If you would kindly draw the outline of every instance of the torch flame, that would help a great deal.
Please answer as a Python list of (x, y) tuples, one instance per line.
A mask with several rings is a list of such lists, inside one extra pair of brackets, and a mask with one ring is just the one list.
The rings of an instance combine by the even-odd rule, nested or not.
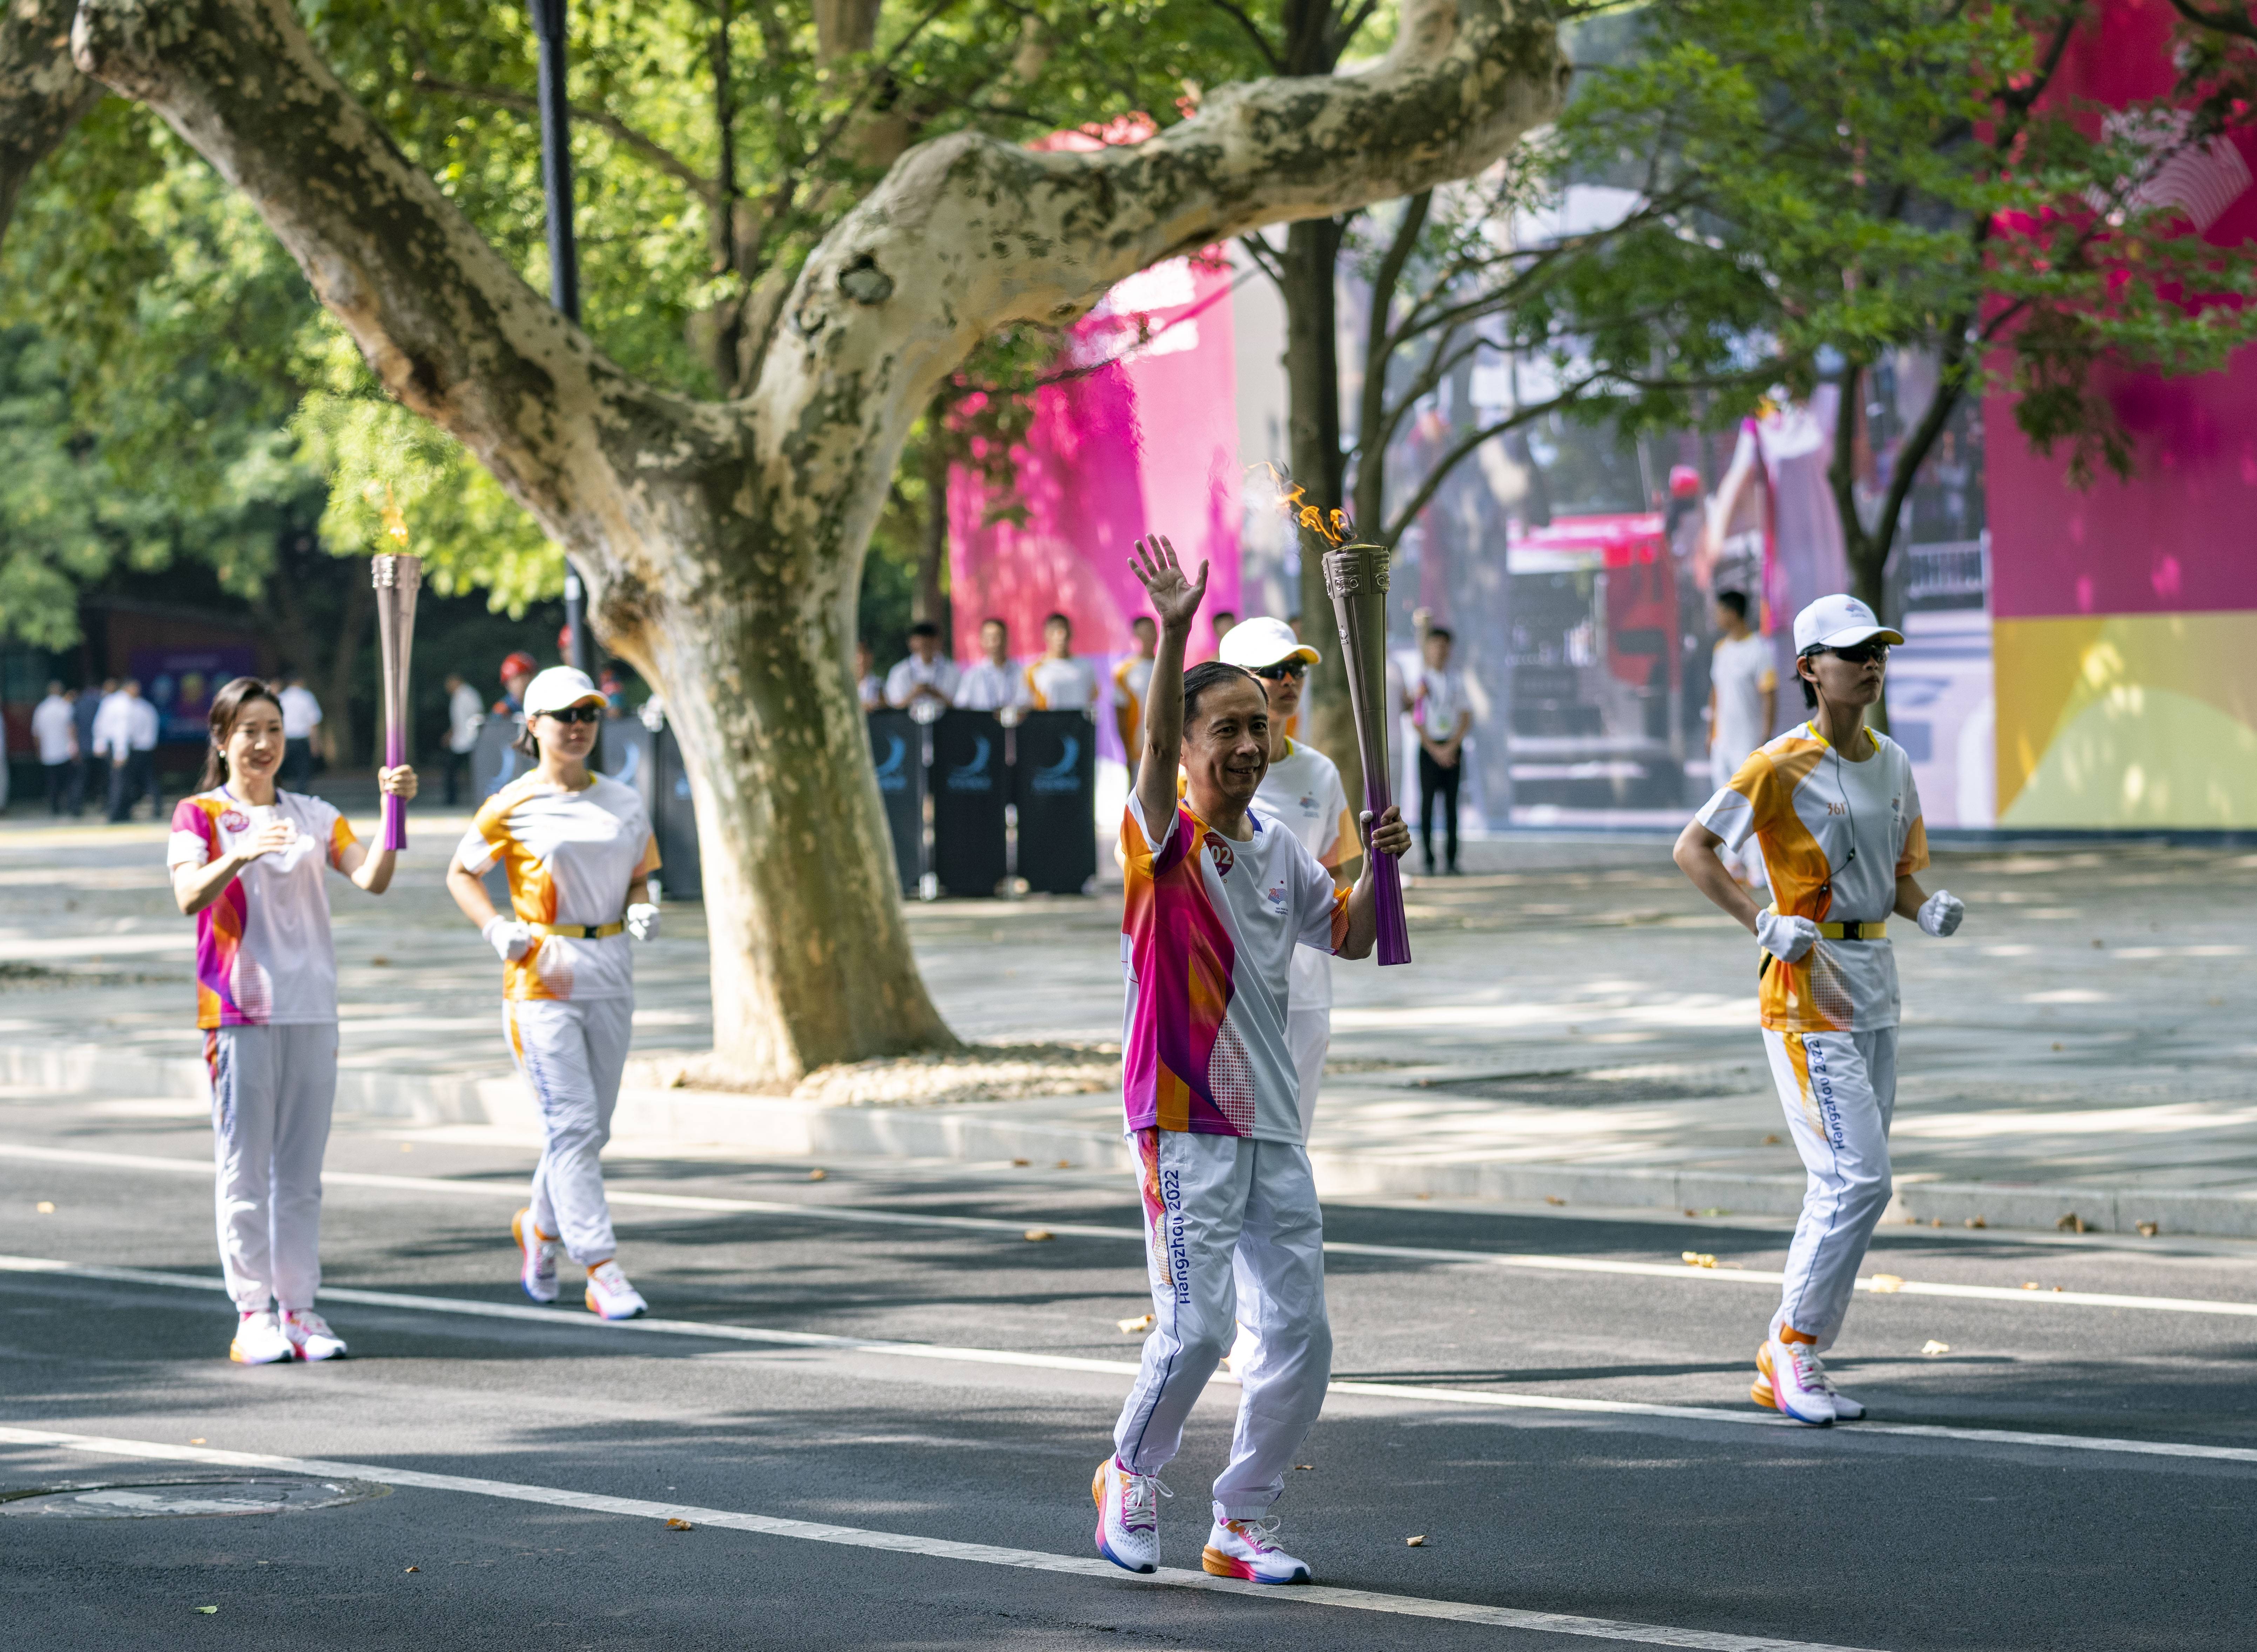
[(1354, 532), (1350, 520), (1341, 509), (1325, 510), (1306, 502), (1305, 490), (1275, 465), (1263, 461), (1249, 469), (1264, 469), (1278, 490), (1277, 504), (1284, 515), (1302, 528), (1335, 547), (1348, 543)]
[(379, 505), (387, 535), (404, 548), (409, 541), (409, 533), (401, 510), (389, 484), (371, 481), (363, 488), (364, 499), (372, 505)]

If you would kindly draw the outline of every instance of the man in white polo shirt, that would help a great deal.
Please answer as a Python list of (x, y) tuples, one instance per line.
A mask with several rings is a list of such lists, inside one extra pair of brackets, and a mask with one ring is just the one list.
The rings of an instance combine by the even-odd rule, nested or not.
[(281, 777), (290, 789), (302, 793), (309, 788), (314, 773), (314, 738), (323, 716), (318, 699), (306, 685), (301, 673), (291, 672), (278, 699), (282, 717), (286, 754)]
[(932, 717), (952, 703), (959, 684), (959, 674), (954, 663), (943, 654), (938, 627), (928, 621), (913, 624), (909, 633), (909, 655), (892, 667), (886, 681), (886, 700), (896, 709), (911, 710), (920, 702), (930, 702)]
[(1029, 694), (1022, 676), (1009, 660), (1008, 627), (1002, 618), (991, 617), (983, 621), (979, 632), (983, 658), (962, 672), (954, 699), (957, 708), (1000, 713), (1025, 707)]

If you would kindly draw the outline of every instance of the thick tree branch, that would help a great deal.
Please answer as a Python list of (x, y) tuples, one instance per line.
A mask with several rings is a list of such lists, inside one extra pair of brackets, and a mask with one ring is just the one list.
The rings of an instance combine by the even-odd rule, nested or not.
[(4, 236), (25, 180), (103, 95), (103, 87), (81, 74), (70, 58), (69, 33), (77, 0), (0, 0), (0, 236)]

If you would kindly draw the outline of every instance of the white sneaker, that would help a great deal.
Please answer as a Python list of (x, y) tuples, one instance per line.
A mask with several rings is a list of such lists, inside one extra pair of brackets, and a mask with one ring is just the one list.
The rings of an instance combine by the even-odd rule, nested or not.
[(1137, 1475), (1121, 1464), (1117, 1457), (1109, 1455), (1098, 1467), (1091, 1486), (1099, 1516), (1094, 1539), (1099, 1551), (1112, 1563), (1133, 1572), (1151, 1573), (1157, 1569), (1157, 1498), (1173, 1495), (1155, 1475)]
[[(1836, 1387), (1817, 1355), (1813, 1353), (1808, 1362), (1816, 1374), (1818, 1386), (1833, 1403), (1835, 1420), (1853, 1422), (1864, 1419), (1867, 1410), (1862, 1403), (1845, 1394)], [(1778, 1408), (1772, 1380), (1772, 1367), (1768, 1342), (1758, 1349), (1757, 1359), (1759, 1374), (1751, 1389), (1751, 1398), (1758, 1404), (1772, 1408)]]
[(281, 1330), (299, 1360), (312, 1362), (343, 1357), (347, 1354), (347, 1344), (338, 1338), (318, 1313), (309, 1310), (287, 1311), (281, 1317)]
[(607, 1320), (621, 1320), (644, 1315), (648, 1308), (645, 1299), (633, 1288), (614, 1260), (604, 1262), (589, 1272), (584, 1299), (588, 1310)]
[(558, 1299), (555, 1240), (540, 1234), (534, 1222), (529, 1206), (518, 1211), (513, 1218), (513, 1234), (520, 1252), (520, 1280), (526, 1294), (534, 1302), (549, 1304)]
[(1312, 1580), (1307, 1564), (1279, 1550), (1272, 1541), (1279, 1525), (1277, 1519), (1216, 1521), (1202, 1555), (1203, 1570), (1210, 1575), (1241, 1578), (1265, 1584), (1307, 1584)]
[(293, 1358), (293, 1345), (282, 1331), (277, 1314), (272, 1310), (242, 1313), (230, 1352), (230, 1360), (251, 1366), (289, 1361)]
[(1827, 1389), (1815, 1351), (1809, 1343), (1768, 1339), (1758, 1358), (1771, 1398), (1765, 1401), (1762, 1388), (1751, 1388), (1751, 1397), (1773, 1407), (1794, 1421), (1815, 1426), (1829, 1426), (1838, 1415), (1834, 1401)]

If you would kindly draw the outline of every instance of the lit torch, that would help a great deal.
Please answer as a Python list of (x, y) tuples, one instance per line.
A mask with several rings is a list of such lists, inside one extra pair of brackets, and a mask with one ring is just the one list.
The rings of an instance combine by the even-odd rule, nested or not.
[[(385, 766), (397, 767), (405, 762), (409, 706), (409, 669), (415, 607), (421, 576), (421, 558), (405, 554), (380, 554), (371, 558), (371, 576), (378, 610), (383, 699), (386, 720)], [(364, 498), (380, 506), (387, 536), (402, 547), (409, 541), (404, 518), (388, 486), (371, 482), (364, 491)], [(382, 795), (381, 848), (397, 851), (407, 846), (403, 800), (388, 793)]]
[[(1376, 544), (1349, 542), (1354, 526), (1340, 509), (1327, 511), (1305, 501), (1305, 490), (1270, 469), (1280, 486), (1279, 505), (1314, 541), (1321, 542), (1324, 582), (1334, 606), (1357, 735), (1364, 785), (1364, 805), (1376, 824), (1391, 803), (1389, 728), (1390, 715), (1386, 695), (1386, 597), (1389, 587), (1390, 551)], [(1397, 862), (1394, 856), (1372, 855), (1377, 933), (1376, 958), (1381, 965), (1408, 964), (1412, 958)]]

